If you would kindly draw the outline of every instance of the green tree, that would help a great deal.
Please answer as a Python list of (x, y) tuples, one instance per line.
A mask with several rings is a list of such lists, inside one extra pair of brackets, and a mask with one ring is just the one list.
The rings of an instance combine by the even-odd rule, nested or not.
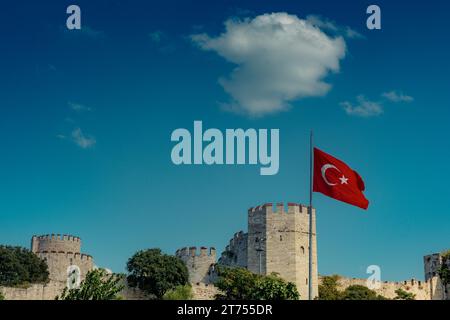
[(169, 290), (164, 294), (163, 299), (166, 300), (189, 300), (193, 299), (193, 296), (192, 287), (188, 284), (184, 285), (180, 285), (173, 289)]
[(340, 277), (337, 275), (333, 275), (331, 276), (324, 276), (322, 279), (321, 283), (318, 287), (319, 293), (318, 300), (342, 300), (342, 292), (338, 290), (339, 281)]
[(386, 298), (380, 295), (379, 295), (374, 291), (365, 286), (359, 285), (351, 285), (344, 290), (342, 294), (342, 299), (345, 300), (386, 300)]
[(444, 287), (445, 294), (448, 294), (448, 285), (450, 285), (450, 250), (449, 250), (442, 253), (442, 264), (439, 270), (438, 269), (438, 274), (441, 280)]
[(81, 284), (79, 288), (69, 289), (65, 288), (60, 296), (56, 296), (56, 300), (116, 300), (120, 299), (119, 292), (125, 287), (120, 284), (123, 277), (120, 275), (116, 275), (112, 274), (108, 275), (104, 269), (97, 269), (88, 272), (85, 279)]
[(287, 282), (279, 277), (277, 274), (273, 273), (267, 276), (259, 276), (256, 282), (256, 286), (253, 293), (253, 298), (257, 300), (298, 300), (300, 297), (295, 284), (291, 282)]
[(181, 285), (182, 286), (188, 284), (188, 271), (186, 266), (182, 260), (177, 257), (163, 254), (160, 249), (149, 249), (147, 250), (138, 252), (130, 258), (127, 264), (127, 269), (129, 273), (128, 278), (127, 276), (128, 284), (132, 287), (136, 287), (154, 296), (159, 299), (161, 299), (167, 291), (172, 290)]
[(0, 246), (0, 285), (5, 286), (16, 286), (25, 285), (33, 283), (44, 283), (48, 282), (48, 275), (49, 277), (48, 268), (46, 262), (27, 249), (20, 247), (4, 246)]
[(410, 293), (400, 288), (395, 291), (396, 295), (397, 296), (393, 299), (396, 300), (415, 300), (415, 297), (416, 295), (412, 293)]
[(5, 300), (5, 298), (1, 292), (0, 293), (0, 301), (3, 300)]
[(296, 300), (300, 298), (297, 290), (295, 284), (283, 280), (276, 274), (265, 276), (255, 274), (244, 268), (219, 268), (219, 278), (215, 284), (216, 286), (222, 293), (216, 295), (216, 300)]
[(438, 271), (439, 276), (444, 285), (446, 285), (450, 284), (450, 269), (448, 266), (448, 265), (450, 262), (450, 250), (447, 251), (442, 253), (442, 264), (439, 270)]

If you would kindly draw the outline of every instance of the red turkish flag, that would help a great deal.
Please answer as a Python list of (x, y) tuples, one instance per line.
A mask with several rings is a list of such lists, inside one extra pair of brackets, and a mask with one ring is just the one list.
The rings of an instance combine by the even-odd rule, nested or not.
[(313, 190), (315, 192), (319, 192), (330, 197), (364, 209), (368, 208), (369, 202), (362, 193), (365, 189), (364, 182), (357, 172), (353, 170), (343, 162), (324, 152), (314, 147), (314, 167)]

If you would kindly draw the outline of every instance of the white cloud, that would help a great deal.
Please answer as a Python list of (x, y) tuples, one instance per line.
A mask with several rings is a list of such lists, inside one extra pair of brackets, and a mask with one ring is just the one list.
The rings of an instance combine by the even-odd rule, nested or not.
[(383, 107), (381, 103), (368, 100), (362, 95), (357, 96), (357, 103), (353, 104), (347, 101), (340, 104), (348, 115), (362, 117), (366, 118), (380, 115), (384, 112)]
[(339, 26), (333, 21), (317, 15), (309, 15), (306, 17), (306, 21), (307, 21), (314, 26), (335, 35), (341, 35), (347, 38), (352, 39), (361, 39), (365, 37), (360, 33), (347, 26)]
[(259, 116), (288, 109), (291, 101), (305, 97), (324, 96), (332, 86), (323, 80), (331, 72), (338, 72), (340, 67), (340, 60), (345, 57), (346, 45), (342, 36), (331, 37), (307, 21), (286, 13), (273, 13), (258, 16), (253, 19), (246, 19), (242, 20), (232, 19), (225, 22), (225, 32), (215, 38), (205, 34), (195, 34), (190, 37), (201, 49), (215, 52), (228, 61), (238, 65), (227, 78), (220, 78), (219, 82), (227, 93), (231, 95), (232, 101), (224, 105), (229, 110), (255, 116)]
[(317, 15), (309, 15), (306, 17), (306, 21), (311, 24), (323, 30), (331, 31), (334, 32), (338, 32), (339, 29), (335, 23), (330, 20), (324, 18)]
[(391, 91), (389, 92), (383, 93), (382, 96), (392, 102), (397, 102), (395, 103), (402, 102), (410, 102), (414, 101), (414, 98), (410, 96), (404, 94), (400, 92), (395, 91)]
[(93, 147), (96, 143), (96, 141), (94, 137), (90, 136), (85, 136), (80, 128), (77, 128), (72, 131), (72, 138), (75, 143), (76, 144), (83, 149), (87, 149)]
[(79, 112), (88, 111), (92, 111), (92, 109), (90, 107), (77, 103), (72, 102), (68, 102), (69, 107), (74, 111)]

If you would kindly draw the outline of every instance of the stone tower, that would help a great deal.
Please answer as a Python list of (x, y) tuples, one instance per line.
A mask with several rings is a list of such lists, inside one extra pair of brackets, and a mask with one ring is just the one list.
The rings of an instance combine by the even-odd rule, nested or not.
[(442, 262), (442, 257), (440, 253), (434, 253), (436, 254), (432, 254), (425, 256), (424, 257), (424, 261), (425, 281), (426, 281), (438, 275), (438, 272), (442, 265), (443, 261)]
[(248, 233), (244, 233), (243, 231), (238, 231), (240, 232), (235, 233), (234, 236), (226, 247), (218, 261), (218, 264), (231, 267), (236, 267), (247, 268), (248, 259), (247, 255), (248, 247)]
[(31, 251), (46, 262), (48, 266), (49, 276), (50, 280), (62, 282), (67, 282), (68, 277), (75, 272), (79, 276), (79, 280), (82, 281), (88, 272), (94, 268), (92, 256), (81, 253), (81, 241), (79, 237), (72, 236), (68, 235), (52, 234), (51, 235), (33, 236), (31, 242)]
[(424, 257), (424, 261), (425, 281), (429, 282), (430, 284), (431, 300), (450, 300), (450, 284), (444, 284), (442, 279), (440, 278), (439, 271), (442, 268), (446, 268), (450, 270), (450, 259), (444, 258), (444, 254), (440, 253), (431, 254)]
[(216, 263), (216, 249), (212, 247), (208, 250), (208, 247), (201, 247), (198, 255), (196, 247), (186, 247), (177, 250), (175, 255), (179, 258), (186, 264), (189, 274), (189, 282), (193, 284), (201, 283), (208, 284), (213, 282), (214, 272), (214, 267)]
[[(293, 203), (289, 203), (286, 211), (283, 203), (278, 203), (275, 208), (270, 204), (265, 204), (248, 210), (247, 268), (254, 273), (267, 275), (273, 272), (277, 273), (285, 280), (295, 283), (302, 299), (308, 299), (309, 275), (309, 217), (308, 208), (304, 205)], [(315, 209), (313, 209), (312, 242), (313, 284), (313, 297), (318, 296), (317, 246), (316, 237), (316, 224)]]

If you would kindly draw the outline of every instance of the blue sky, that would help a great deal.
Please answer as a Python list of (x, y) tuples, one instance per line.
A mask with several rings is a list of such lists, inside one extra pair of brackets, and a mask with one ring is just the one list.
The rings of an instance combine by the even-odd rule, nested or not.
[[(371, 31), (365, 28), (367, 1), (337, 2), (317, 1), (158, 1), (76, 1), (82, 11), (82, 31), (65, 30), (66, 8), (71, 2), (10, 1), (3, 3), (0, 15), (0, 140), (3, 152), (0, 160), (0, 243), (28, 246), (32, 234), (67, 233), (78, 235), (84, 240), (83, 251), (93, 255), (98, 265), (122, 272), (128, 258), (139, 249), (159, 247), (170, 254), (182, 246), (215, 246), (220, 252), (235, 232), (247, 229), (247, 208), (267, 202), (308, 202), (308, 131), (313, 128), (318, 147), (346, 162), (361, 174), (366, 184), (366, 195), (371, 203), (367, 212), (316, 194), (314, 199), (318, 222), (319, 273), (365, 277), (367, 265), (380, 265), (383, 280), (423, 279), (422, 255), (448, 249), (450, 224), (448, 207), (450, 172), (446, 163), (450, 153), (448, 120), (450, 116), (449, 71), (446, 15), (450, 8), (449, 3), (433, 0), (423, 4), (400, 1), (376, 1), (382, 10), (382, 30)], [(274, 76), (279, 87), (273, 95), (285, 97), (287, 80), (280, 66), (323, 68), (316, 79), (301, 78), (302, 84), (294, 88), (294, 98), (280, 98), (266, 109), (247, 105), (254, 97), (227, 90), (218, 82), (220, 78), (228, 79), (236, 65), (227, 53), (234, 49), (223, 23), (231, 19), (233, 26), (252, 29), (251, 21), (261, 15), (281, 12), (316, 25), (321, 35), (326, 35), (331, 52), (298, 61), (288, 53), (296, 46), (301, 50), (309, 44), (297, 43), (282, 50), (268, 51), (268, 64), (254, 65), (255, 61), (265, 61), (264, 52), (233, 56), (241, 62), (241, 69), (257, 66), (233, 83), (239, 88), (245, 83), (259, 90), (265, 83), (260, 75)], [(274, 176), (260, 176), (258, 166), (174, 166), (171, 161), (171, 132), (179, 127), (192, 130), (193, 120), (201, 120), (206, 128), (280, 128), (280, 172)], [(338, 38), (345, 44), (344, 55), (333, 41)], [(327, 82), (331, 87), (323, 92), (313, 86)], [(207, 42), (192, 40), (198, 34), (208, 34)], [(236, 105), (239, 112), (227, 112), (222, 105)], [(287, 54), (288, 59), (274, 60), (273, 52)], [(310, 84), (315, 88), (303, 97)], [(357, 32), (349, 37), (348, 30)]]

